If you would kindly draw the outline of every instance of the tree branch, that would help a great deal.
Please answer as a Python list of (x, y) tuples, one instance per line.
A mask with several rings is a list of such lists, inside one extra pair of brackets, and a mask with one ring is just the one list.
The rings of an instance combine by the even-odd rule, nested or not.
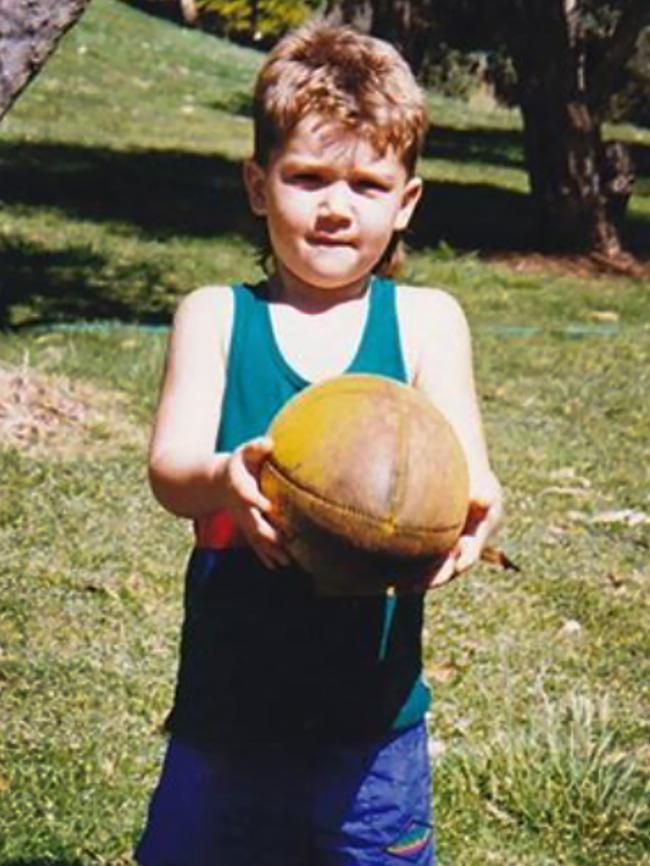
[(0, 0), (0, 119), (6, 113), (21, 92), (38, 72), (65, 32), (75, 23), (91, 0)]

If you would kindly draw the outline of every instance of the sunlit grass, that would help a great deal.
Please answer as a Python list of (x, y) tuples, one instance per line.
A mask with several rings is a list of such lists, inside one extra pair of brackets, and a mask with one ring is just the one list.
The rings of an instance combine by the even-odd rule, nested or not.
[[(572, 691), (558, 701), (549, 697), (540, 684), (525, 719), (509, 716), (507, 681), (505, 714), (481, 741), (460, 742), (440, 759), (437, 778), (441, 813), (447, 815), (462, 839), (476, 830), (482, 836), (482, 823), (493, 822), (501, 826), (501, 850), (489, 852), (484, 862), (566, 862), (567, 849), (575, 849), (573, 862), (582, 864), (646, 862), (648, 830), (650, 826), (650, 784), (644, 764), (648, 755), (620, 749), (607, 698), (591, 698)], [(453, 861), (459, 864), (474, 863), (475, 859), (466, 852)]]
[[(10, 321), (39, 323), (39, 328), (2, 336), (1, 362), (90, 385), (101, 409), (120, 394), (120, 424), (107, 418), (82, 437), (69, 429), (65, 449), (29, 453), (8, 445), (0, 450), (0, 858), (4, 865), (128, 863), (164, 745), (159, 731), (172, 695), (181, 609), (182, 570), (190, 542), (189, 527), (155, 507), (146, 485), (144, 452), (165, 351), (164, 325), (179, 296), (195, 286), (257, 275), (239, 182), (239, 160), (250, 149), (249, 88), (261, 55), (155, 20), (111, 0), (97, 0), (0, 129), (2, 301)], [(647, 435), (650, 424), (650, 292), (640, 279), (574, 279), (562, 273), (535, 274), (488, 263), (478, 254), (486, 237), (526, 239), (526, 188), (516, 114), (481, 105), (470, 106), (433, 97), (434, 130), (423, 166), (428, 196), (407, 268), (408, 281), (449, 288), (463, 303), (473, 328), (479, 392), (494, 465), (505, 486), (509, 513), (500, 542), (523, 570), (516, 574), (485, 567), (428, 599), (424, 659), (435, 690), (431, 731), (436, 760), (436, 806), (441, 866), (642, 866), (650, 856), (647, 804), (650, 686)], [(647, 218), (650, 198), (644, 174), (632, 208)], [(641, 148), (650, 146), (650, 133), (629, 128), (622, 133)], [(79, 324), (77, 330), (52, 328), (50, 321)], [(150, 331), (123, 322), (154, 323)]]

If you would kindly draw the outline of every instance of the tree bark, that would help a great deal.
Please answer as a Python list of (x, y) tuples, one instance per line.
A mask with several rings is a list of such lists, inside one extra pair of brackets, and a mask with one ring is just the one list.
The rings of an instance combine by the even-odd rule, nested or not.
[(5, 114), (22, 91), (38, 72), (55, 48), (60, 38), (80, 17), (91, 0), (0, 0), (0, 119)]
[(198, 22), (199, 14), (195, 0), (180, 0), (180, 8), (183, 22), (189, 26), (193, 26)]
[(337, 25), (345, 24), (353, 27), (363, 33), (369, 33), (372, 27), (373, 15), (373, 5), (371, 0), (328, 0), (325, 11), (328, 20)]
[(609, 215), (607, 197), (600, 176), (603, 151), (600, 122), (593, 114), (588, 99), (585, 62), (577, 0), (524, 0), (519, 6), (521, 21), (512, 31), (515, 36), (511, 48), (519, 83), (519, 98), (524, 127), (525, 155), (542, 241), (546, 248), (593, 251), (612, 258), (621, 253), (621, 243), (617, 227)]
[(372, 6), (374, 11), (372, 25), (372, 34), (391, 42), (399, 50), (417, 75), (421, 71), (426, 52), (432, 13), (432, 0), (373, 0)]

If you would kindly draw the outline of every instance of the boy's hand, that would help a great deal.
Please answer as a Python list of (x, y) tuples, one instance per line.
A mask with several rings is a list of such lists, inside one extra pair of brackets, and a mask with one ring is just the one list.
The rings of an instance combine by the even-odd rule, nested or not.
[(470, 568), (480, 559), (480, 555), (487, 536), (485, 518), (489, 510), (485, 503), (473, 500), (469, 505), (468, 516), (463, 532), (454, 549), (444, 561), (429, 584), (429, 588), (436, 588), (444, 585)]
[(259, 437), (241, 445), (231, 454), (227, 464), (225, 474), (227, 507), (236, 523), (249, 544), (267, 567), (272, 569), (289, 564), (289, 556), (282, 547), (279, 533), (266, 518), (271, 509), (271, 503), (259, 490), (259, 475), (262, 463), (272, 450), (273, 444), (269, 437)]
[(484, 494), (475, 496), (470, 500), (466, 522), (461, 535), (454, 549), (436, 572), (429, 584), (429, 588), (436, 588), (444, 585), (470, 568), (478, 562), (489, 538), (499, 524), (502, 514), (502, 495), (500, 486), (493, 475)]

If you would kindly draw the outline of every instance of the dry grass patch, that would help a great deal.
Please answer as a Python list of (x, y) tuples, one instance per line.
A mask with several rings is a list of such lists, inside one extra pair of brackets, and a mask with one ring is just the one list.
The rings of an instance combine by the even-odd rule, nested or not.
[(522, 252), (518, 251), (503, 251), (485, 255), (486, 260), (505, 265), (518, 273), (567, 276), (583, 279), (604, 278), (623, 278), (643, 280), (650, 278), (650, 260), (647, 256), (637, 257), (627, 253), (622, 253), (617, 256), (607, 257), (597, 253), (589, 254), (575, 254), (555, 255), (533, 251)]
[(128, 447), (145, 448), (147, 434), (145, 429), (131, 419), (127, 398), (123, 394), (99, 388), (87, 382), (73, 381), (64, 376), (47, 374), (30, 367), (27, 358), (20, 367), (0, 362), (0, 446), (17, 448), (33, 456), (45, 455), (67, 459), (89, 456)]

